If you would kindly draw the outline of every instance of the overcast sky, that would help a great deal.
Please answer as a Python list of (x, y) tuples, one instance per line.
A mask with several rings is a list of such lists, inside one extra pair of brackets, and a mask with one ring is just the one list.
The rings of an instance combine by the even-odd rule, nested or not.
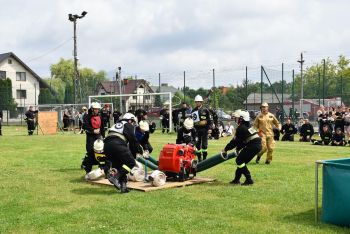
[(182, 85), (181, 79), (184, 69), (187, 73), (187, 82), (196, 87), (210, 85), (211, 69), (216, 68), (217, 85), (238, 84), (244, 77), (244, 68), (248, 65), (250, 80), (258, 79), (260, 72), (258, 68), (262, 65), (279, 70), (283, 61), (287, 69), (299, 69), (297, 62), (301, 52), (305, 50), (306, 65), (310, 65), (326, 57), (336, 59), (339, 54), (350, 56), (350, 13), (350, 1), (343, 0), (323, 1), (307, 0), (259, 0), (253, 1), (215, 0), (160, 0), (156, 1), (136, 0), (121, 1), (113, 0), (58, 0), (54, 1), (42, 0), (0, 0), (2, 10), (0, 16), (1, 22), (0, 53), (13, 52), (17, 55), (38, 74), (44, 78), (50, 76), (49, 65), (58, 62), (60, 58), (73, 58), (73, 25), (66, 16), (70, 13), (78, 14), (84, 10), (88, 12), (85, 18), (78, 20), (78, 56), (82, 66), (107, 71), (111, 77), (117, 67), (121, 66), (124, 74), (136, 75), (140, 78), (145, 78), (153, 83), (157, 82), (158, 73), (162, 73), (162, 80), (178, 86)]

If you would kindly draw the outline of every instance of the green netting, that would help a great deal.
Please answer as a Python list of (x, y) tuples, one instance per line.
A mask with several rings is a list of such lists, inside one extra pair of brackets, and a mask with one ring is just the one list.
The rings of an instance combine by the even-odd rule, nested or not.
[(350, 158), (347, 159), (329, 160), (324, 161), (323, 170), (323, 188), (322, 211), (322, 221), (342, 226), (350, 226)]

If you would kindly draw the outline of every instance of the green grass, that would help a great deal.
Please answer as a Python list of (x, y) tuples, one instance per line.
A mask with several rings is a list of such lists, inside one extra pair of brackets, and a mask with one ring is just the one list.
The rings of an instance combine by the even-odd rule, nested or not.
[[(197, 185), (188, 187), (156, 191), (148, 193), (133, 191), (128, 194), (119, 194), (113, 187), (93, 185), (84, 182), (83, 173), (79, 168), (85, 149), (85, 136), (68, 133), (54, 136), (26, 136), (24, 127), (8, 127), (4, 126), (4, 136), (0, 137), (0, 233), (176, 233), (349, 233), (350, 229), (314, 222), (314, 162), (319, 159), (326, 159), (346, 157), (350, 155), (348, 147), (337, 148), (321, 146), (313, 146), (307, 143), (278, 142), (271, 165), (250, 163), (249, 167), (256, 183), (250, 187), (234, 187), (227, 184), (232, 178), (235, 168), (234, 159), (203, 172), (198, 175), (217, 179), (216, 183)], [(150, 137), (155, 150), (154, 156), (158, 156), (161, 147), (168, 142), (174, 142), (176, 135), (164, 135), (157, 133)], [(209, 155), (219, 152), (230, 139), (226, 138), (218, 141), (209, 141)]]

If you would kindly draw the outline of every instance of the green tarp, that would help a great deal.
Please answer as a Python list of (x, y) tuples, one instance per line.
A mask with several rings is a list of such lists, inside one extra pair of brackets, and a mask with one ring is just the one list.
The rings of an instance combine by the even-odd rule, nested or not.
[(350, 227), (350, 158), (345, 159), (331, 160), (323, 161), (323, 187), (322, 210), (322, 221), (342, 226), (346, 226)]

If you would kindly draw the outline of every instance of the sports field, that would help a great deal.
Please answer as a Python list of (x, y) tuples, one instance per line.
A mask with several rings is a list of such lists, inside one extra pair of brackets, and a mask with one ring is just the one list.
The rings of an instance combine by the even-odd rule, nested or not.
[[(256, 183), (251, 187), (232, 186), (227, 183), (232, 179), (235, 168), (234, 159), (203, 172), (198, 175), (218, 179), (215, 183), (145, 193), (136, 191), (121, 195), (112, 187), (93, 185), (86, 183), (83, 178), (84, 172), (79, 168), (85, 149), (85, 135), (75, 135), (71, 133), (59, 134), (55, 136), (27, 136), (24, 128), (8, 127), (4, 126), (4, 135), (0, 139), (0, 233), (350, 233), (350, 229), (314, 222), (314, 164), (315, 160), (350, 157), (350, 147), (313, 146), (307, 143), (278, 142), (272, 165), (249, 163), (249, 168)], [(157, 157), (161, 147), (166, 143), (175, 141), (175, 135), (154, 133), (150, 140), (155, 149), (153, 156)], [(209, 156), (218, 153), (231, 138), (223, 138), (217, 141), (209, 141)]]

